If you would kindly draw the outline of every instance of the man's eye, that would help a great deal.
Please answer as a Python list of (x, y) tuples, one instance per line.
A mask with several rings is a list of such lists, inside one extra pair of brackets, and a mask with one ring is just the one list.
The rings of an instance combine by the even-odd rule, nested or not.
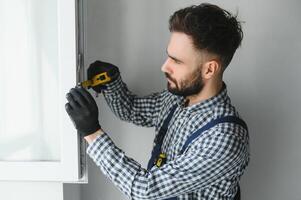
[(181, 61), (175, 60), (174, 59), (175, 63), (180, 64), (181, 64)]

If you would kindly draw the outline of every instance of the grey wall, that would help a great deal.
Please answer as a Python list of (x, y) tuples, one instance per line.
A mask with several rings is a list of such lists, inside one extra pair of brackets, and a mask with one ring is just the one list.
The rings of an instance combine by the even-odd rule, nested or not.
[[(251, 163), (246, 173), (242, 179), (242, 195), (245, 200), (263, 199), (268, 200), (301, 200), (300, 182), (301, 176), (301, 136), (299, 132), (301, 125), (300, 121), (301, 109), (300, 79), (301, 69), (299, 62), (301, 51), (301, 43), (299, 39), (301, 32), (300, 22), (301, 16), (300, 12), (301, 2), (296, 0), (284, 1), (262, 0), (246, 1), (209, 1), (233, 12), (239, 11), (240, 20), (245, 21), (243, 28), (245, 35), (242, 46), (237, 52), (224, 78), (233, 102), (249, 125), (251, 141)], [(90, 0), (88, 4), (87, 27), (87, 46), (86, 65), (97, 59), (107, 61), (119, 66), (123, 79), (131, 90), (138, 94), (142, 95), (161, 90), (166, 87), (165, 78), (160, 70), (166, 56), (165, 51), (169, 36), (167, 25), (169, 16), (177, 9), (193, 4), (201, 3), (203, 1), (145, 0), (114, 0), (110, 1)], [(117, 145), (129, 155), (145, 166), (150, 154), (152, 141), (154, 136), (154, 130), (149, 128), (143, 128), (122, 122), (112, 115), (103, 98), (99, 96), (100, 120), (101, 124)], [(94, 164), (89, 159), (89, 184), (81, 186), (81, 199), (92, 200), (125, 199), (123, 195), (106, 179)]]

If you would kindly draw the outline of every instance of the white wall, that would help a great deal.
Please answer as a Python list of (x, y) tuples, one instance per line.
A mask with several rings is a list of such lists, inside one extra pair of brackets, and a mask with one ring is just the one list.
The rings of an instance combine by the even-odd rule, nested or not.
[[(301, 68), (299, 62), (301, 51), (300, 37), (301, 33), (300, 21), (301, 17), (301, 1), (296, 0), (280, 1), (267, 0), (241, 1), (209, 1), (233, 12), (239, 11), (240, 19), (246, 22), (243, 26), (245, 35), (242, 46), (237, 52), (225, 75), (225, 80), (228, 85), (229, 94), (233, 102), (249, 125), (251, 141), (251, 163), (242, 179), (242, 197), (246, 200), (262, 199), (269, 200), (301, 200), (300, 182), (301, 176), (301, 149), (300, 145), (301, 137), (299, 133), (301, 126), (300, 120), (301, 108), (300, 80)], [(87, 35), (87, 54), (86, 61), (87, 65), (97, 59), (101, 59), (119, 66), (123, 79), (133, 91), (140, 95), (158, 91), (166, 87), (166, 81), (160, 69), (166, 56), (165, 51), (169, 36), (168, 27), (168, 18), (177, 9), (193, 4), (201, 3), (203, 1), (147, 0), (117, 0), (111, 1), (89, 0), (88, 4)], [(137, 127), (120, 121), (111, 113), (103, 98), (99, 96), (100, 118), (100, 123), (110, 135), (116, 144), (128, 154), (145, 166), (149, 157), (154, 133), (153, 129)], [(82, 199), (91, 200), (126, 199), (123, 195), (107, 180), (90, 159), (89, 164), (89, 184), (81, 186)]]

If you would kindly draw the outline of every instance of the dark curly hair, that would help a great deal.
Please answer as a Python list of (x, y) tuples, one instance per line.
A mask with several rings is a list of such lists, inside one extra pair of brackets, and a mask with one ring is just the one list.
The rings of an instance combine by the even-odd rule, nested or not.
[(243, 36), (243, 31), (242, 33), (241, 23), (237, 20), (237, 16), (238, 15), (234, 16), (229, 12), (215, 5), (207, 3), (203, 3), (196, 6), (195, 5), (185, 8), (181, 9), (177, 11), (170, 17), (169, 22), (169, 30), (172, 32), (182, 32), (192, 37), (193, 42), (195, 47), (200, 50), (205, 50), (210, 53), (216, 54), (220, 58), (222, 67), (224, 69), (229, 65), (236, 50), (240, 46)]

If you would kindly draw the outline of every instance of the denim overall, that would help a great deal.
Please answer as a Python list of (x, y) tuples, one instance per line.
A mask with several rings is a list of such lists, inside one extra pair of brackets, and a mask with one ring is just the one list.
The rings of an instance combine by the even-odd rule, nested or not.
[[(159, 167), (165, 164), (166, 158), (166, 154), (165, 156), (162, 152), (161, 154), (161, 148), (163, 141), (165, 135), (167, 131), (169, 123), (178, 105), (174, 105), (171, 110), (169, 114), (165, 120), (155, 139), (155, 145), (152, 151), (152, 154), (150, 159), (148, 163), (147, 169), (150, 170), (155, 164), (158, 168)], [(246, 123), (241, 119), (235, 116), (224, 116), (211, 121), (201, 128), (196, 131), (191, 135), (188, 138), (182, 148), (180, 152), (180, 154), (182, 154), (191, 142), (199, 136), (205, 131), (213, 127), (218, 124), (223, 123), (234, 123), (240, 125), (246, 129), (248, 132), (248, 129)], [(238, 190), (236, 195), (235, 196), (234, 200), (240, 200), (240, 188), (238, 184)], [(178, 198), (176, 197), (172, 197), (164, 200), (175, 200)]]

